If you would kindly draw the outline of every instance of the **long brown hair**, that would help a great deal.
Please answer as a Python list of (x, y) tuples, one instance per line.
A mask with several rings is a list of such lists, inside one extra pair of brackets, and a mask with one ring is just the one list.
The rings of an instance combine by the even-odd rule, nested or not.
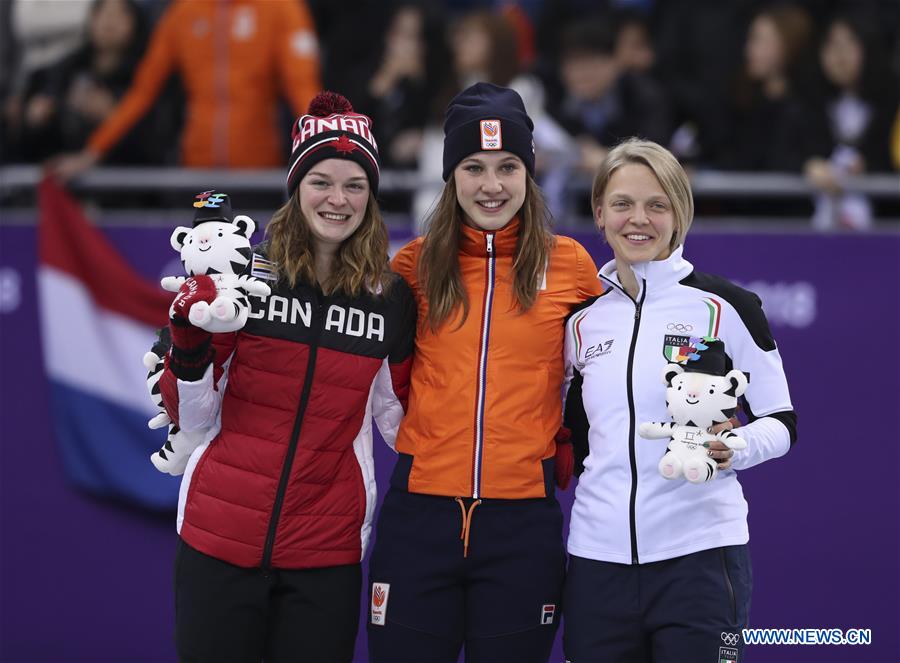
[[(461, 326), (469, 312), (469, 299), (460, 274), (459, 255), (461, 227), (464, 222), (464, 214), (458, 202), (454, 175), (452, 173), (443, 189), (440, 199), (426, 221), (426, 230), (418, 265), (418, 278), (423, 287), (428, 304), (428, 322), (432, 331), (436, 329), (461, 306), (462, 310)], [(539, 188), (530, 175), (526, 173), (526, 192), (523, 204), (518, 213), (519, 227), (513, 263), (513, 290), (520, 312), (525, 312), (534, 304), (544, 271), (548, 267), (551, 249), (555, 246), (555, 237), (550, 230), (551, 216)]]
[(340, 292), (352, 297), (359, 295), (364, 288), (374, 292), (386, 292), (392, 279), (388, 264), (388, 234), (376, 200), (371, 190), (362, 222), (355, 232), (339, 246), (331, 276), (322, 284), (318, 280), (315, 271), (314, 247), (308, 222), (301, 209), (298, 188), (287, 202), (276, 211), (266, 228), (266, 235), (268, 239), (268, 259), (275, 263), (278, 275), (294, 287), (299, 280), (312, 285), (318, 285), (325, 294)]

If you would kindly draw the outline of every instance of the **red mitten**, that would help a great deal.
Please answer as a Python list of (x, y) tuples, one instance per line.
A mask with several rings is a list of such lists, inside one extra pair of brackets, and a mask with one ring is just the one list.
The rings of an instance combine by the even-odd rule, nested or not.
[(555, 480), (558, 487), (562, 490), (567, 490), (574, 472), (574, 453), (571, 441), (571, 430), (561, 425), (555, 436), (556, 447), (555, 462)]
[(187, 279), (180, 289), (170, 309), (169, 329), (171, 334), (172, 344), (168, 365), (179, 380), (194, 381), (201, 379), (207, 368), (212, 361), (214, 352), (211, 346), (211, 333), (191, 324), (189, 320), (190, 309), (193, 304), (200, 302), (211, 303), (215, 298), (217, 293), (215, 284), (209, 276), (199, 275)]

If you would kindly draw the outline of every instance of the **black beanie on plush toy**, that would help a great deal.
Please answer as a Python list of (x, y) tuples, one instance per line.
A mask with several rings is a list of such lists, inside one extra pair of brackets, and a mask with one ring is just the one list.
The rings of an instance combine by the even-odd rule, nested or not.
[(193, 205), (195, 209), (193, 223), (193, 227), (208, 221), (215, 221), (232, 222), (232, 212), (229, 195), (227, 194), (213, 190), (207, 190), (194, 196), (195, 199)]
[(377, 145), (372, 133), (372, 122), (369, 117), (355, 112), (349, 101), (341, 95), (333, 92), (322, 92), (313, 99), (306, 114), (297, 119), (292, 130), (292, 149), (287, 178), (287, 186), (289, 197), (293, 194), (302, 179), (315, 164), (326, 159), (335, 158), (351, 160), (359, 164), (365, 172), (373, 192), (377, 194), (379, 179), (379, 166)]
[(712, 337), (704, 337), (692, 340), (692, 346), (686, 360), (679, 362), (684, 368), (685, 372), (695, 372), (719, 376), (724, 376), (733, 368), (732, 361), (725, 351), (724, 343), (721, 339)]
[(516, 155), (522, 160), (528, 172), (534, 176), (535, 154), (532, 132), (535, 125), (527, 114), (521, 98), (515, 90), (480, 81), (459, 93), (450, 103), (445, 114), (443, 162), (443, 180), (447, 180), (458, 163), (471, 154), (482, 151), (506, 151)]

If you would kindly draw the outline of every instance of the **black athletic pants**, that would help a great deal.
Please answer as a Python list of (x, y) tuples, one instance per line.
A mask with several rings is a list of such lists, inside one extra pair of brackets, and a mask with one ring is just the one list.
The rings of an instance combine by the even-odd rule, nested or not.
[(371, 663), (455, 663), (464, 645), (466, 663), (547, 663), (559, 622), (562, 585), (565, 572), (565, 553), (562, 541), (562, 514), (556, 498), (476, 501), (411, 493), (391, 487), (387, 494), (379, 516), (370, 568), (368, 638)]
[(752, 585), (749, 551), (746, 544), (710, 549), (662, 561), (633, 565), (611, 563), (570, 556), (565, 592), (564, 648), (566, 659), (572, 663), (699, 663), (743, 660), (741, 629), (747, 627)]
[(176, 648), (180, 661), (193, 663), (266, 662), (338, 663), (352, 660), (360, 613), (361, 569), (360, 564), (300, 570), (268, 570), (238, 567), (201, 553), (180, 540), (176, 556), (175, 577)]

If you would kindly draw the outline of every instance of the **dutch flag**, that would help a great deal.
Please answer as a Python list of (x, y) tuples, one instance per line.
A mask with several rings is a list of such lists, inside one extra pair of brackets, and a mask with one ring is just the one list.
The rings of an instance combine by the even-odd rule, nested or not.
[(40, 213), (38, 283), (40, 322), (45, 367), (50, 387), (51, 415), (66, 474), (73, 485), (99, 496), (117, 498), (155, 509), (171, 508), (177, 503), (178, 479), (157, 472), (148, 457), (165, 442), (164, 430), (149, 431), (146, 421), (157, 412), (149, 398), (141, 359), (155, 340), (155, 330), (166, 323), (170, 296), (135, 272), (100, 231), (89, 222), (77, 203), (57, 184), (48, 178), (39, 185)]

